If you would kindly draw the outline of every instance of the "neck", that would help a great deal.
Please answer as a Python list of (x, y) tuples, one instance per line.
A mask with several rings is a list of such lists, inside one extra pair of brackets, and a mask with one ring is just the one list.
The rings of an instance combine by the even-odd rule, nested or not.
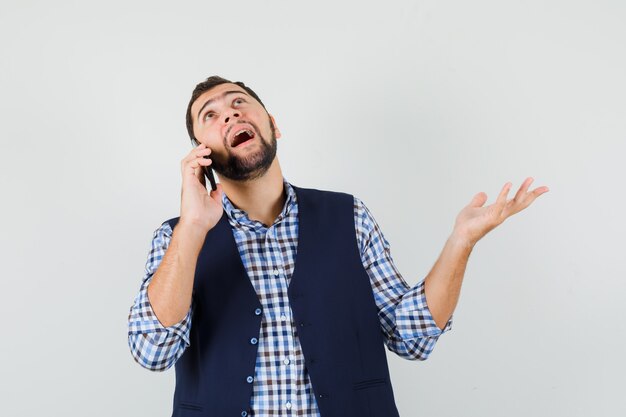
[(282, 172), (277, 158), (275, 158), (267, 172), (262, 177), (245, 182), (233, 181), (227, 178), (219, 178), (224, 192), (231, 202), (233, 206), (246, 212), (251, 220), (257, 220), (263, 223), (266, 227), (270, 226), (281, 212), (286, 200), (286, 192), (284, 188)]

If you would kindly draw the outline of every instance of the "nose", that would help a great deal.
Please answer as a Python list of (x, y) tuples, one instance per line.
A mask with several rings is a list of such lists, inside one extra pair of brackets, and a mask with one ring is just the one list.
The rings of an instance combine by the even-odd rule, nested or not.
[(236, 111), (231, 115), (227, 114), (225, 118), (224, 123), (229, 123), (229, 121), (231, 120), (231, 116), (232, 118), (236, 118), (240, 117), (240, 115), (238, 111)]

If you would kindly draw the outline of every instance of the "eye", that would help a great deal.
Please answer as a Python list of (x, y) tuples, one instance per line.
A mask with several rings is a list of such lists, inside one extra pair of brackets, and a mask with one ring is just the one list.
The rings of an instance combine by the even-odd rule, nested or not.
[(207, 118), (208, 118), (214, 115), (214, 112), (210, 111), (208, 112), (204, 115), (203, 120), (205, 120), (206, 122)]
[(242, 98), (235, 98), (237, 99), (233, 100), (233, 104), (234, 104), (238, 102), (242, 102), (242, 103), (246, 101)]

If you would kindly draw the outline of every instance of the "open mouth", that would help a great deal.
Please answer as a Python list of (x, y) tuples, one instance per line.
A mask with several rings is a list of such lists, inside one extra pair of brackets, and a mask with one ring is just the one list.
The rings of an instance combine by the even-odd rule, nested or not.
[(231, 144), (232, 147), (237, 147), (249, 141), (255, 137), (255, 133), (252, 130), (248, 129), (243, 129), (235, 134), (233, 138), (233, 140)]

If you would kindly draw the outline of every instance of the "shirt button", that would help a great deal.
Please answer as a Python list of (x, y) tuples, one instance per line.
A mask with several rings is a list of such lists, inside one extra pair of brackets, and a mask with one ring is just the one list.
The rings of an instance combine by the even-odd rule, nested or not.
[(288, 358), (285, 358), (284, 360), (284, 364), (287, 365), (289, 365), (290, 361)]
[(292, 404), (290, 403), (292, 402), (288, 401), (285, 406), (287, 409), (291, 409)]
[(252, 376), (248, 376), (246, 379), (246, 380), (248, 383), (252, 383), (254, 379)]
[(250, 343), (253, 344), (257, 344), (258, 340), (258, 339), (253, 337), (253, 338), (250, 339)]
[(262, 310), (259, 308), (258, 307), (255, 311), (255, 315), (257, 315), (257, 316), (261, 314)]
[(273, 272), (274, 276), (278, 276), (279, 274), (279, 270), (276, 268), (274, 268)]
[(286, 321), (286, 316), (285, 314), (281, 314), (281, 321)]

